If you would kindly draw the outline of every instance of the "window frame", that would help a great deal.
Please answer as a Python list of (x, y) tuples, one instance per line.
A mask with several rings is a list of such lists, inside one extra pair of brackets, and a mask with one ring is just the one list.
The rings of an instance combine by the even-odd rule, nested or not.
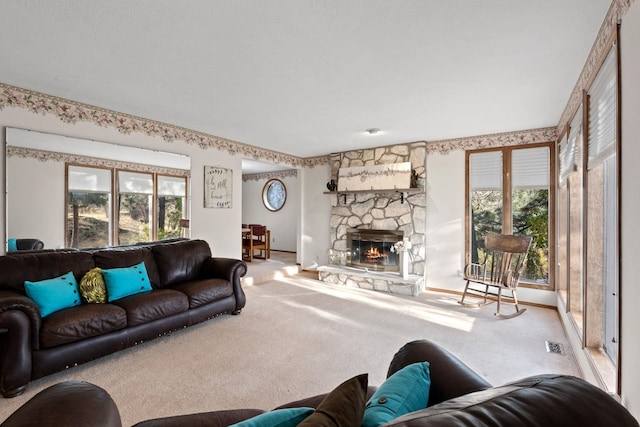
[[(159, 177), (167, 177), (185, 179), (185, 193), (183, 197), (182, 215), (182, 219), (189, 219), (189, 177), (181, 175), (159, 172), (148, 170), (143, 171), (117, 167), (106, 167), (83, 163), (69, 162), (65, 162), (65, 205), (64, 209), (65, 227), (64, 234), (66, 237), (68, 230), (67, 220), (69, 213), (68, 208), (69, 198), (69, 167), (78, 167), (94, 169), (109, 170), (111, 174), (111, 191), (109, 194), (110, 198), (109, 239), (110, 245), (120, 245), (119, 240), (118, 231), (120, 218), (117, 200), (121, 194), (119, 190), (119, 172), (146, 174), (152, 176), (152, 189), (150, 211), (149, 237), (150, 241), (158, 240), (158, 226), (159, 198), (158, 185)], [(67, 247), (67, 240), (65, 237), (65, 247)]]
[(548, 201), (549, 205), (548, 234), (548, 266), (549, 278), (547, 284), (538, 284), (521, 280), (518, 286), (528, 288), (555, 291), (555, 278), (556, 274), (555, 267), (555, 209), (556, 155), (555, 141), (548, 142), (496, 147), (465, 151), (465, 216), (464, 220), (465, 230), (465, 249), (464, 257), (465, 263), (469, 262), (471, 255), (471, 240), (470, 231), (471, 223), (470, 200), (470, 175), (469, 160), (471, 155), (484, 152), (498, 151), (502, 152), (502, 209), (503, 215), (502, 230), (511, 230), (513, 226), (512, 195), (513, 190), (511, 173), (512, 163), (512, 155), (513, 150), (543, 147), (549, 148), (549, 190)]

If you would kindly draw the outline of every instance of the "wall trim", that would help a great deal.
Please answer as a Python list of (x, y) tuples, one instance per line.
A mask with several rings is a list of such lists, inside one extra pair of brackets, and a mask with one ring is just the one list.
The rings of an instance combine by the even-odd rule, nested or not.
[(7, 146), (6, 155), (9, 158), (13, 157), (22, 158), (32, 158), (42, 162), (61, 162), (114, 169), (120, 169), (139, 172), (156, 173), (163, 175), (186, 177), (190, 177), (192, 171), (188, 170), (150, 165), (107, 159), (64, 153), (27, 148), (21, 147)]
[[(258, 147), (232, 140), (177, 126), (98, 107), (1, 83), (0, 84), (0, 111), (8, 107), (25, 109), (37, 114), (56, 116), (61, 121), (68, 124), (75, 124), (81, 122), (89, 122), (104, 128), (113, 128), (126, 135), (136, 132), (153, 137), (159, 137), (168, 142), (180, 141), (204, 149), (216, 149), (234, 155), (241, 155), (247, 158), (279, 164), (284, 164), (300, 168), (310, 168), (329, 164), (331, 155), (303, 158)], [(445, 154), (457, 150), (464, 150), (555, 141), (558, 133), (558, 127), (543, 128), (433, 141), (414, 141), (405, 144), (426, 144), (427, 152)], [(617, 0), (621, 2), (634, 0)], [(403, 145), (400, 143), (389, 146)]]
[(0, 110), (9, 107), (26, 109), (34, 113), (45, 115), (54, 115), (61, 121), (68, 124), (75, 124), (81, 122), (89, 122), (105, 128), (114, 128), (126, 136), (135, 132), (161, 138), (168, 143), (178, 141), (197, 146), (201, 149), (216, 149), (234, 155), (240, 154), (248, 158), (280, 164), (285, 164), (295, 167), (313, 167), (328, 164), (329, 156), (322, 156), (302, 158), (262, 148), (193, 130), (94, 106), (5, 84), (0, 82)]
[(550, 142), (556, 141), (558, 134), (558, 128), (554, 126), (545, 128), (500, 133), (485, 135), (434, 141), (427, 143), (427, 153), (438, 153), (444, 155), (457, 150), (473, 150), (489, 148)]
[(243, 175), (242, 178), (243, 182), (250, 181), (255, 181), (273, 179), (275, 178), (282, 179), (290, 177), (297, 177), (297, 170), (285, 170), (283, 171), (279, 171), (263, 173), (249, 174)]

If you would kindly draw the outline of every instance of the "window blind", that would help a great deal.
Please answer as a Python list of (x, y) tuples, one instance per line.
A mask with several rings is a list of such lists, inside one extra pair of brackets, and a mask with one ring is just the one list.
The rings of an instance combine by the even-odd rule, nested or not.
[(118, 171), (118, 178), (119, 192), (122, 193), (147, 194), (153, 194), (153, 182), (152, 175), (140, 173), (122, 171)]
[(589, 98), (589, 129), (588, 152), (588, 169), (592, 169), (602, 163), (604, 159), (615, 153), (616, 147), (617, 125), (617, 65), (616, 44), (611, 49), (601, 67), (588, 92)]
[(161, 176), (157, 176), (158, 184), (158, 196), (177, 196), (184, 197), (186, 194), (186, 179), (181, 177)]
[(527, 189), (547, 189), (549, 186), (549, 157), (550, 155), (548, 147), (536, 147), (538, 148), (520, 149), (512, 150), (512, 188), (520, 190)]
[(111, 171), (107, 169), (93, 168), (77, 166), (68, 166), (68, 191), (83, 192), (104, 192), (109, 193), (111, 190)]
[(565, 184), (568, 177), (572, 172), (576, 171), (578, 159), (577, 157), (578, 149), (582, 143), (582, 107), (580, 107), (574, 117), (570, 124), (570, 129), (568, 137), (564, 140), (565, 144), (564, 150), (561, 142), (560, 161), (560, 174), (559, 181), (561, 186)]
[(471, 191), (490, 191), (502, 189), (502, 151), (489, 151), (491, 152), (476, 153), (469, 155), (469, 185)]

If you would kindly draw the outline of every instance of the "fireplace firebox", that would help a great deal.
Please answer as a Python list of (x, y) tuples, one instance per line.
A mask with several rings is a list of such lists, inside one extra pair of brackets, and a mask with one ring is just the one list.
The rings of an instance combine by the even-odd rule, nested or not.
[(398, 230), (349, 229), (347, 232), (347, 255), (346, 264), (349, 266), (363, 268), (374, 271), (399, 271), (399, 257), (397, 253), (390, 251), (393, 244), (403, 239), (405, 232)]

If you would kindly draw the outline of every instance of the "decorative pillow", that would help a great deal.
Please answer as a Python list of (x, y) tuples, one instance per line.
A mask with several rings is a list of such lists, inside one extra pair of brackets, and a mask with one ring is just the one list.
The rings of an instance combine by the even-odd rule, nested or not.
[(229, 427), (295, 427), (301, 422), (314, 412), (314, 408), (301, 407), (299, 408), (294, 408), (278, 409), (264, 413), (249, 419), (232, 425)]
[(107, 295), (105, 283), (100, 267), (95, 267), (87, 272), (83, 277), (79, 285), (80, 294), (87, 303), (107, 303)]
[(381, 425), (402, 415), (427, 407), (430, 385), (429, 362), (419, 362), (407, 366), (390, 376), (379, 388), (367, 402), (362, 422), (362, 427), (373, 427)]
[(109, 302), (131, 295), (152, 290), (144, 262), (129, 267), (109, 269), (102, 269), (102, 273), (105, 283)]
[(356, 427), (360, 426), (362, 420), (366, 398), (368, 379), (368, 374), (362, 374), (344, 382), (326, 396), (313, 413), (298, 426), (329, 427), (337, 426), (342, 427)]
[(36, 304), (40, 311), (41, 317), (45, 317), (54, 312), (67, 308), (81, 304), (81, 300), (77, 282), (72, 272), (59, 277), (35, 282), (27, 281), (24, 282), (25, 292)]
[(9, 240), (8, 238), (8, 243), (7, 252), (13, 252), (17, 251), (17, 239), (15, 238), (10, 238)]

